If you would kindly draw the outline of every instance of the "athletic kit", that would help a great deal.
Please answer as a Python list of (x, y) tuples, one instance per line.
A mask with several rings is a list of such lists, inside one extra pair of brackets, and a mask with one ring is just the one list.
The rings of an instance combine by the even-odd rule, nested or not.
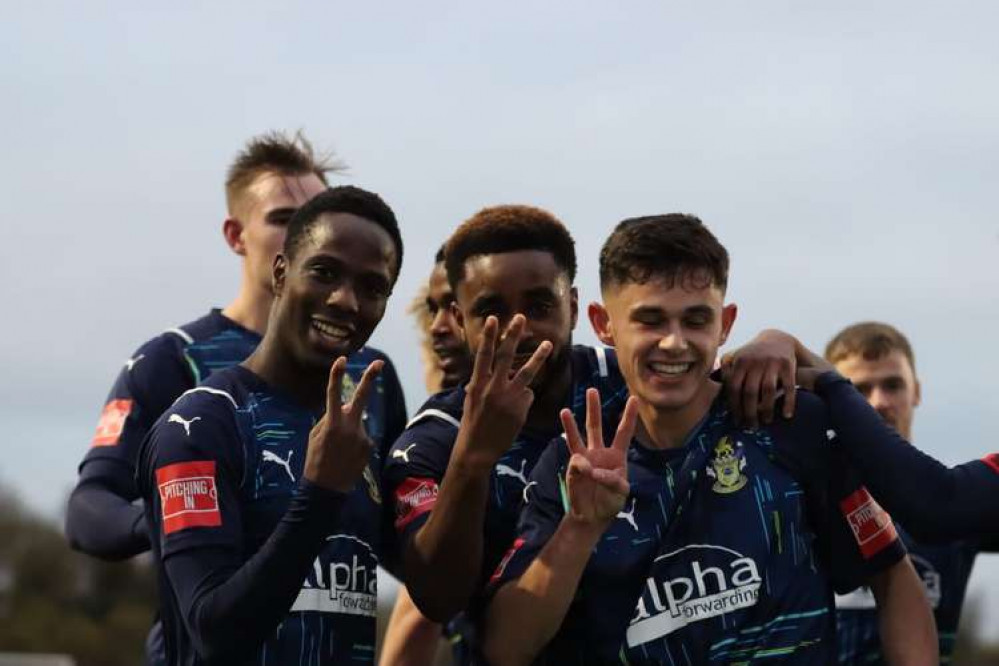
[[(721, 395), (681, 449), (655, 450), (633, 441), (628, 454), (629, 498), (593, 551), (561, 628), (535, 661), (539, 664), (757, 664), (834, 664), (837, 657), (832, 589), (847, 592), (900, 560), (906, 552), (891, 522), (831, 450), (828, 414), (820, 399), (801, 392), (794, 417), (754, 431), (736, 427)], [(565, 513), (568, 495), (564, 480), (570, 454), (561, 437), (550, 443), (532, 473), (517, 537), (494, 576), (491, 591), (521, 576), (554, 532)], [(620, 414), (604, 410), (604, 431), (609, 443)], [(583, 409), (576, 414), (582, 425)]]
[(80, 477), (70, 503), (66, 527), (71, 542), (85, 552), (106, 558), (121, 559), (149, 550), (149, 542), (142, 507), (131, 503), (139, 497), (134, 480), (135, 461), (140, 444), (156, 420), (179, 396), (216, 370), (241, 362), (257, 347), (261, 337), (223, 315), (220, 310), (214, 309), (208, 314), (186, 325), (168, 330), (142, 345), (121, 370), (109, 394), (89, 449), (80, 466)]
[[(895, 526), (908, 550), (910, 558), (924, 587), (935, 618), (939, 638), (940, 664), (950, 664), (954, 649), (957, 630), (968, 581), (979, 547), (975, 542), (966, 541), (937, 545), (919, 544), (900, 527)], [(836, 596), (839, 663), (843, 666), (878, 666), (885, 663), (880, 646), (877, 614), (870, 588), (862, 587), (846, 595)]]
[(999, 458), (999, 453), (989, 454), (982, 459), (949, 468), (908, 443), (874, 411), (848, 381), (836, 373), (832, 372), (819, 376), (814, 389), (827, 402), (831, 421), (838, 435), (834, 443), (846, 451), (874, 495), (911, 534), (922, 542), (940, 542), (966, 539), (999, 540)]
[(381, 445), (401, 433), (405, 412), (394, 369), (383, 354), (367, 348), (352, 356), (344, 391), (347, 400), (367, 364), (379, 357), (386, 361), (363, 421), (376, 445), (369, 464), (354, 490), (346, 494), (326, 490), (301, 479), (309, 433), (320, 414), (303, 407), (242, 366), (221, 370), (177, 400), (158, 421), (141, 449), (138, 474), (161, 576), (162, 617), (170, 664), (373, 664), (374, 655), (377, 565), (382, 533), (380, 487)]
[[(445, 474), (461, 421), (465, 392), (463, 388), (456, 388), (436, 394), (422, 407), (393, 446), (385, 465), (385, 494), (394, 506), (395, 524), (400, 541), (406, 544), (427, 520), (436, 500), (440, 484)], [(557, 418), (553, 418), (551, 426), (542, 432), (523, 429), (513, 444), (494, 467), (490, 480), (490, 495), (485, 517), (483, 557), (480, 582), (486, 582), (512, 540), (532, 469), (547, 443), (561, 431)], [(613, 350), (576, 345), (571, 350), (572, 378), (571, 393), (566, 397), (565, 406), (576, 409), (585, 404), (585, 391), (591, 387), (598, 388), (607, 407), (622, 403), (627, 395)], [(471, 623), (463, 616), (459, 616), (448, 627), (458, 660), (466, 663), (470, 658), (470, 646), (475, 644)]]

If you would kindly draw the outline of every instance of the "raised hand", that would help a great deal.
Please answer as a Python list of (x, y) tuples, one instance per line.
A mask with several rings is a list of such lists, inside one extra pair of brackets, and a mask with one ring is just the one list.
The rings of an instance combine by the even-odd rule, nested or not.
[(487, 318), (474, 362), (470, 380), (466, 387), (462, 425), (465, 436), (461, 438), (468, 448), (463, 453), (472, 455), (490, 467), (507, 451), (523, 426), (534, 397), (530, 385), (553, 349), (549, 341), (541, 342), (527, 362), (514, 373), (513, 365), (517, 347), (522, 337), (526, 321), (523, 315), (514, 315), (502, 336), (498, 336), (498, 320), (491, 316)]
[(796, 394), (795, 389), (795, 379), (797, 364), (796, 350), (797, 342), (794, 337), (779, 330), (769, 329), (761, 332), (746, 345), (724, 355), (721, 361), (721, 368), (729, 405), (737, 422), (754, 428), (761, 422), (767, 424), (772, 422), (780, 387), (784, 392), (783, 416), (790, 419), (794, 414)]
[(635, 430), (637, 419), (637, 398), (629, 397), (611, 447), (605, 447), (603, 440), (601, 406), (599, 392), (594, 388), (589, 388), (586, 395), (586, 426), (587, 434), (585, 446), (570, 409), (563, 409), (560, 416), (565, 432), (568, 449), (571, 454), (567, 474), (567, 481), (569, 500), (569, 517), (578, 522), (602, 530), (611, 523), (623, 508), (630, 491), (630, 486), (627, 477), (627, 452)]
[(339, 357), (331, 367), (327, 389), (326, 412), (310, 431), (303, 476), (311, 482), (327, 489), (346, 493), (350, 491), (361, 477), (370, 457), (373, 445), (366, 432), (363, 422), (363, 414), (376, 378), (385, 363), (380, 360), (373, 361), (366, 369), (350, 401), (342, 405), (341, 388), (347, 362), (346, 357)]

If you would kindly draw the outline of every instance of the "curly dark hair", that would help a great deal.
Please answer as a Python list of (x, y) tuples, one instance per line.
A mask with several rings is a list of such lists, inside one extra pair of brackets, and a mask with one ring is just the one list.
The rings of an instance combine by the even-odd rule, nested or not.
[(538, 250), (550, 253), (559, 267), (568, 275), (570, 283), (574, 282), (576, 273), (575, 243), (565, 226), (552, 214), (542, 209), (524, 205), (501, 205), (483, 209), (461, 224), (446, 243), (444, 257), (448, 281), (454, 289), (464, 277), (465, 262), (473, 257), (526, 250)]
[(643, 284), (653, 279), (664, 279), (671, 286), (677, 283), (701, 286), (716, 285), (724, 292), (727, 286), (729, 263), (728, 252), (696, 216), (675, 213), (625, 219), (617, 225), (602, 247), (599, 263), (601, 289), (628, 283)]
[(370, 221), (384, 229), (392, 239), (396, 252), (393, 280), (398, 278), (403, 256), (403, 243), (395, 215), (391, 208), (375, 193), (353, 186), (338, 186), (324, 191), (307, 202), (296, 211), (288, 223), (283, 252), (289, 261), (293, 259), (309, 229), (321, 215), (328, 213), (349, 213)]

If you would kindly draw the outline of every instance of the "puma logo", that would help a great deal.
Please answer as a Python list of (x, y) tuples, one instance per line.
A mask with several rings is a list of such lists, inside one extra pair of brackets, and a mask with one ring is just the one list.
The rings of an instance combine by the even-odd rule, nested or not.
[(413, 449), (417, 444), (413, 443), (404, 449), (400, 450), (392, 450), (391, 457), (395, 459), (402, 459), (407, 465), (410, 461), (408, 455), (409, 451)]
[(527, 480), (525, 476), (526, 463), (526, 459), (522, 459), (519, 472), (508, 465), (501, 464), (497, 464), (495, 469), (497, 477), (504, 476), (510, 476), (520, 480), (522, 484), (527, 485)]
[(290, 460), (295, 450), (289, 450), (288, 452), (287, 459), (283, 459), (273, 452), (265, 449), (262, 453), (262, 457), (263, 461), (277, 464), (285, 468), (285, 470), (293, 483), (295, 478), (290, 468)]
[(522, 493), (522, 497), (524, 504), (529, 504), (528, 492), (529, 488), (533, 486), (537, 485), (538, 481), (532, 481), (527, 483), (523, 489)]
[(173, 413), (168, 418), (168, 423), (177, 423), (183, 426), (184, 429), (187, 436), (190, 436), (190, 426), (196, 421), (201, 420), (201, 417), (194, 417), (190, 420), (186, 420), (177, 413)]
[(620, 519), (623, 519), (631, 525), (636, 532), (639, 531), (634, 515), (636, 503), (636, 498), (632, 498), (631, 506), (630, 510), (626, 512), (624, 511), (619, 512), (616, 517)]
[(128, 371), (130, 372), (139, 361), (144, 358), (144, 354), (140, 354), (134, 358), (128, 359), (125, 364)]

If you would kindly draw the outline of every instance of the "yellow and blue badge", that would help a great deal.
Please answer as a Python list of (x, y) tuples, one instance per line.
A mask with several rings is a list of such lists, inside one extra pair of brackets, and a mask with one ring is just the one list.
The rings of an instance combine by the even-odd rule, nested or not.
[(720, 494), (730, 494), (742, 489), (748, 481), (746, 475), (742, 473), (746, 466), (745, 454), (742, 443), (737, 441), (734, 444), (730, 437), (724, 435), (715, 445), (712, 458), (707, 469), (707, 475), (715, 480), (711, 490)]

